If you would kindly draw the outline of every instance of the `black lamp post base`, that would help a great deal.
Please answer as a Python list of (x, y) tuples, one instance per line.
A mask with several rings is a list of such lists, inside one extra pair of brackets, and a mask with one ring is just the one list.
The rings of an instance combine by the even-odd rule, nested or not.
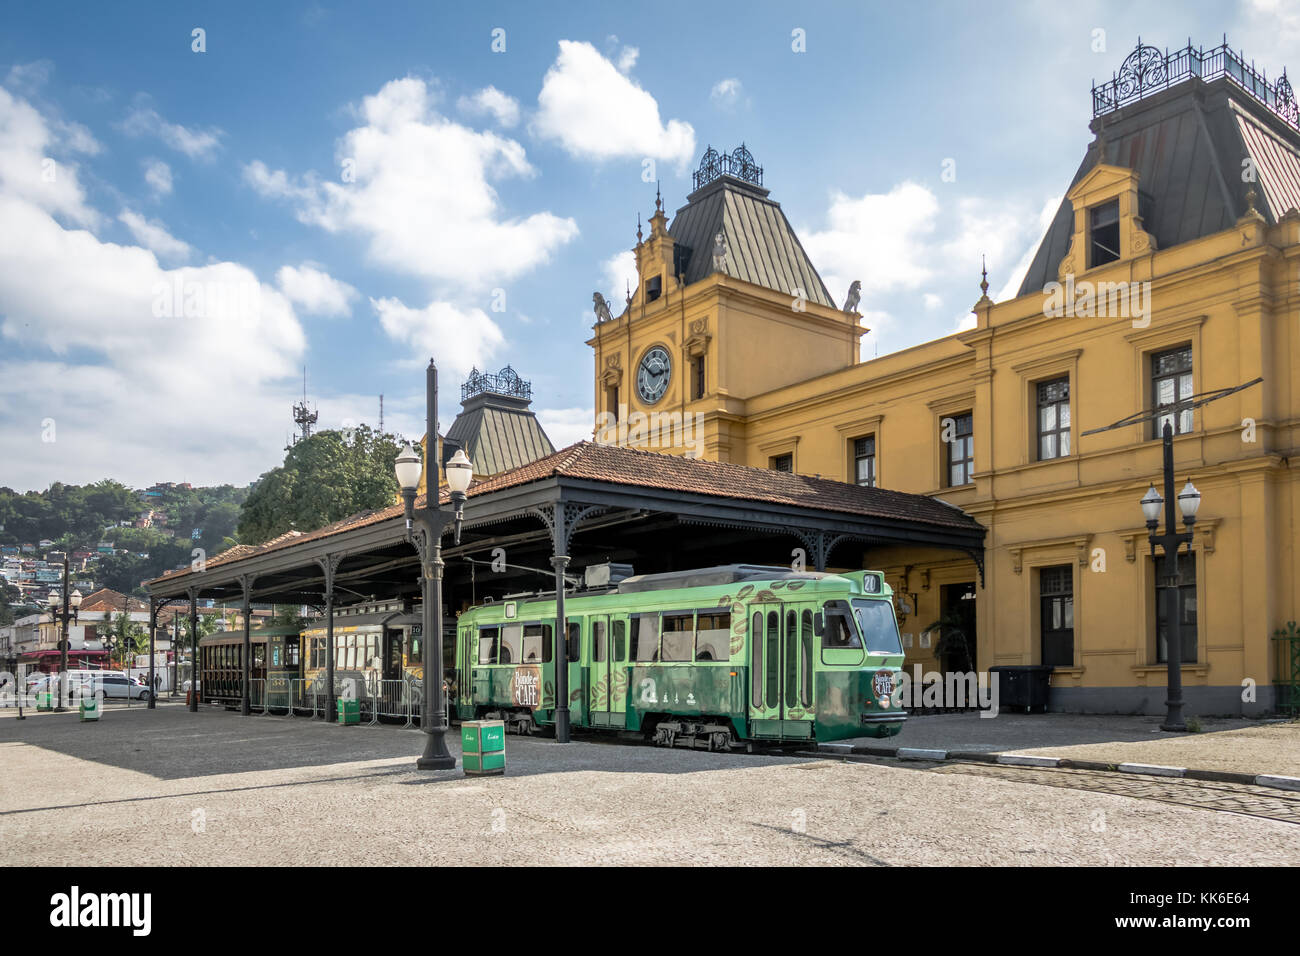
[(416, 766), (420, 770), (448, 770), (455, 769), (457, 765), (456, 760), (453, 756), (448, 755), (446, 756), (424, 757), (418, 758)]

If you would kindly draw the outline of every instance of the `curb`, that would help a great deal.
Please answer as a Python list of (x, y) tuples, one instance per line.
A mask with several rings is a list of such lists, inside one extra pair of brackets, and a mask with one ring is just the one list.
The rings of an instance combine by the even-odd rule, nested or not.
[(841, 743), (818, 744), (815, 751), (800, 752), (800, 756), (883, 757), (903, 761), (970, 762), (1034, 768), (1071, 769), (1112, 772), (1247, 785), (1300, 792), (1300, 777), (1133, 763), (1116, 764), (1099, 761), (1014, 753), (993, 753), (978, 751), (949, 751), (941, 749), (868, 746)]

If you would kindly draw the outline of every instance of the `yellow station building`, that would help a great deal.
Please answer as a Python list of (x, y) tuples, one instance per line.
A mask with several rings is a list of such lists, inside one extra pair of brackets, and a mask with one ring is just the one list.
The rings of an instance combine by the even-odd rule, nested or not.
[[(1273, 632), (1298, 616), (1297, 516), (1300, 487), (1290, 462), (1300, 438), (1300, 288), (1300, 115), (1288, 81), (1267, 82), (1226, 47), (1165, 53), (1139, 46), (1111, 81), (1094, 89), (1093, 137), (1015, 299), (975, 302), (973, 328), (872, 360), (860, 360), (861, 321), (854, 294), (838, 308), (746, 150), (704, 154), (691, 194), (670, 221), (659, 202), (635, 248), (639, 284), (618, 316), (601, 309), (594, 334), (596, 439), (935, 496), (966, 511), (988, 529), (983, 563), (948, 552), (842, 543), (827, 558), (827, 566), (884, 568), (895, 590), (909, 667), (961, 669), (969, 665), (951, 634), (968, 633), (975, 666), (1051, 664), (1054, 710), (1163, 713), (1165, 695), (1164, 612), (1139, 501), (1162, 472), (1161, 423), (1172, 420), (1177, 487), (1191, 479), (1203, 494), (1189, 560), (1181, 558), (1185, 697), (1191, 714), (1259, 713), (1271, 709), (1284, 673)], [(1263, 380), (1215, 401), (1107, 431), (1091, 432), (1162, 404), (1229, 389)]]

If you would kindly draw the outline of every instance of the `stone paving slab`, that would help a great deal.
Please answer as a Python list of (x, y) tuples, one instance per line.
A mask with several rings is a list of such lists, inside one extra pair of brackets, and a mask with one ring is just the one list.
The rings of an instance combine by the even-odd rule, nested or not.
[[(508, 737), (506, 776), (468, 779), (459, 771), (423, 773), (413, 769), (424, 736), (395, 727), (340, 727), (303, 719), (244, 717), (217, 708), (190, 715), (181, 705), (107, 714), (98, 724), (80, 724), (74, 715), (42, 715), (21, 723), (0, 713), (0, 865), (445, 865), (449, 864), (832, 865), (1293, 865), (1300, 860), (1300, 827), (1293, 823), (1133, 798), (1125, 794), (1039, 786), (1011, 779), (934, 773), (927, 763), (861, 762), (668, 750), (583, 739), (567, 746), (540, 739)], [(1123, 775), (1129, 787), (1147, 786), (1139, 777)]]
[(964, 754), (1021, 754), (1088, 761), (1107, 765), (1138, 764), (1285, 777), (1300, 777), (1300, 721), (1271, 722), (1243, 719), (1203, 719), (1201, 733), (1172, 734), (1159, 729), (1160, 717), (1004, 713), (985, 719), (972, 712), (910, 718), (899, 735), (889, 739), (859, 738), (847, 742), (851, 748), (871, 748), (872, 753), (902, 749), (958, 751)]

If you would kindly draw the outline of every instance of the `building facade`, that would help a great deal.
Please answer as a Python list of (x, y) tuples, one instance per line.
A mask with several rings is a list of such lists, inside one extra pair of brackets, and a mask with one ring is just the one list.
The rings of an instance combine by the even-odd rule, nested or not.
[[(1300, 488), (1289, 464), (1300, 427), (1296, 328), (1300, 242), (1300, 114), (1286, 78), (1270, 84), (1225, 47), (1169, 54), (1140, 46), (1110, 82), (1094, 89), (1093, 139), (1015, 299), (994, 303), (984, 280), (971, 329), (873, 360), (861, 361), (855, 293), (837, 310), (747, 151), (704, 155), (693, 190), (670, 224), (659, 205), (635, 248), (639, 282), (619, 316), (606, 313), (594, 328), (596, 440), (930, 495), (961, 508), (988, 529), (982, 562), (916, 547), (840, 545), (828, 566), (883, 568), (895, 590), (909, 666), (952, 670), (1010, 664), (1051, 664), (1054, 710), (1162, 713), (1167, 673), (1164, 612), (1139, 501), (1162, 471), (1161, 425), (1172, 423), (1177, 485), (1191, 479), (1203, 494), (1190, 556), (1181, 558), (1179, 587), (1185, 695), (1191, 714), (1261, 713), (1272, 708), (1280, 672), (1274, 632), (1297, 615), (1296, 512)], [(1102, 431), (1147, 409), (1148, 419)]]

